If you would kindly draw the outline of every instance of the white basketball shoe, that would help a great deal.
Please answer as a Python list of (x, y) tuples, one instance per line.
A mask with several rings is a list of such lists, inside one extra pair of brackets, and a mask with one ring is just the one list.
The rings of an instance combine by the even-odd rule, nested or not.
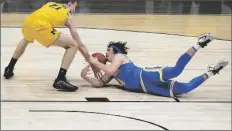
[(220, 73), (218, 72), (227, 66), (229, 62), (226, 60), (221, 60), (219, 61), (214, 65), (208, 65), (208, 66), (207, 68), (208, 72), (212, 72), (214, 74), (212, 75), (218, 74)]
[(206, 45), (207, 46), (208, 43), (216, 39), (217, 38), (210, 33), (206, 33), (201, 35), (200, 35), (198, 39), (198, 45), (200, 45), (203, 49)]

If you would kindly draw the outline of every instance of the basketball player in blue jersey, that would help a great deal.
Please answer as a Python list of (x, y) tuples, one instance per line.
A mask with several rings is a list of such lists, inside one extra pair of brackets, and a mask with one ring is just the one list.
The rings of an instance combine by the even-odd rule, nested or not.
[(175, 97), (182, 94), (187, 93), (193, 90), (201, 85), (205, 81), (212, 76), (217, 74), (224, 68), (228, 65), (228, 61), (224, 60), (220, 60), (214, 65), (209, 65), (207, 71), (201, 75), (194, 78), (188, 83), (182, 83), (171, 79), (176, 77), (181, 74), (181, 73), (194, 55), (198, 50), (206, 46), (216, 38), (211, 34), (207, 33), (200, 36), (196, 44), (194, 45), (183, 54), (179, 58), (176, 63), (175, 67), (158, 67), (160, 66), (149, 68), (145, 68), (137, 67), (127, 56), (127, 52), (128, 48), (126, 47), (126, 43), (120, 42), (110, 42), (107, 49), (106, 56), (107, 60), (112, 63), (109, 65), (105, 65), (101, 63), (96, 59), (91, 56), (87, 61), (106, 73), (99, 79), (92, 78), (87, 75), (90, 69), (89, 65), (83, 69), (81, 75), (83, 79), (84, 79), (93, 85), (97, 87), (103, 87), (107, 83), (114, 78), (121, 84), (123, 88), (133, 92), (141, 92), (168, 97)]

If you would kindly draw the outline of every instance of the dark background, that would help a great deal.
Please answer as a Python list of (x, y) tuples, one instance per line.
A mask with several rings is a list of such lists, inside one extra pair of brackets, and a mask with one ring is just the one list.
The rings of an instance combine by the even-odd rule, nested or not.
[[(231, 14), (232, 6), (232, 0), (80, 0), (80, 5), (77, 10), (78, 13), (111, 13), (140, 14)], [(4, 13), (17, 12), (25, 13), (29, 13), (40, 7), (48, 1), (63, 2), (68, 0), (1, 0), (1, 5), (2, 9), (0, 10)]]

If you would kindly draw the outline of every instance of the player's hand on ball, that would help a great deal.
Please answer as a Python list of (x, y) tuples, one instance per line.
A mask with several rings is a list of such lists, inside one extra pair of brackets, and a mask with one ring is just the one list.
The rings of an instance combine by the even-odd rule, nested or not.
[(92, 69), (94, 73), (95, 77), (95, 78), (99, 79), (103, 76), (101, 72), (102, 71), (93, 65), (99, 62), (100, 62), (100, 64), (102, 59), (98, 59), (104, 57), (104, 55), (102, 55), (99, 53), (94, 53), (94, 54), (90, 56), (87, 60), (89, 62)]
[[(98, 60), (95, 56), (95, 58), (92, 56), (90, 56), (87, 60), (90, 64), (94, 64), (98, 62)], [(92, 67), (92, 66), (91, 65), (91, 67)]]
[(95, 58), (97, 58), (98, 61), (103, 64), (106, 64), (107, 60), (104, 54), (97, 52), (96, 52), (91, 55)]

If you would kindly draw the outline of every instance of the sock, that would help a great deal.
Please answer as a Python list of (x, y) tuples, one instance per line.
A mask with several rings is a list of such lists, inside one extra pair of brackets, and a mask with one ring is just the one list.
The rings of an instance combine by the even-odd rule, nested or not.
[(66, 75), (67, 70), (63, 68), (60, 68), (59, 75), (58, 73), (57, 79), (60, 80), (64, 79)]
[(8, 66), (10, 69), (14, 69), (14, 67), (17, 61), (18, 60), (12, 57), (12, 60), (11, 58), (10, 62)]
[(206, 72), (206, 73), (208, 77), (209, 78), (214, 75), (212, 71), (208, 71), (210, 72)]
[(193, 46), (193, 50), (194, 49), (197, 51), (202, 47), (198, 44), (196, 44)]

